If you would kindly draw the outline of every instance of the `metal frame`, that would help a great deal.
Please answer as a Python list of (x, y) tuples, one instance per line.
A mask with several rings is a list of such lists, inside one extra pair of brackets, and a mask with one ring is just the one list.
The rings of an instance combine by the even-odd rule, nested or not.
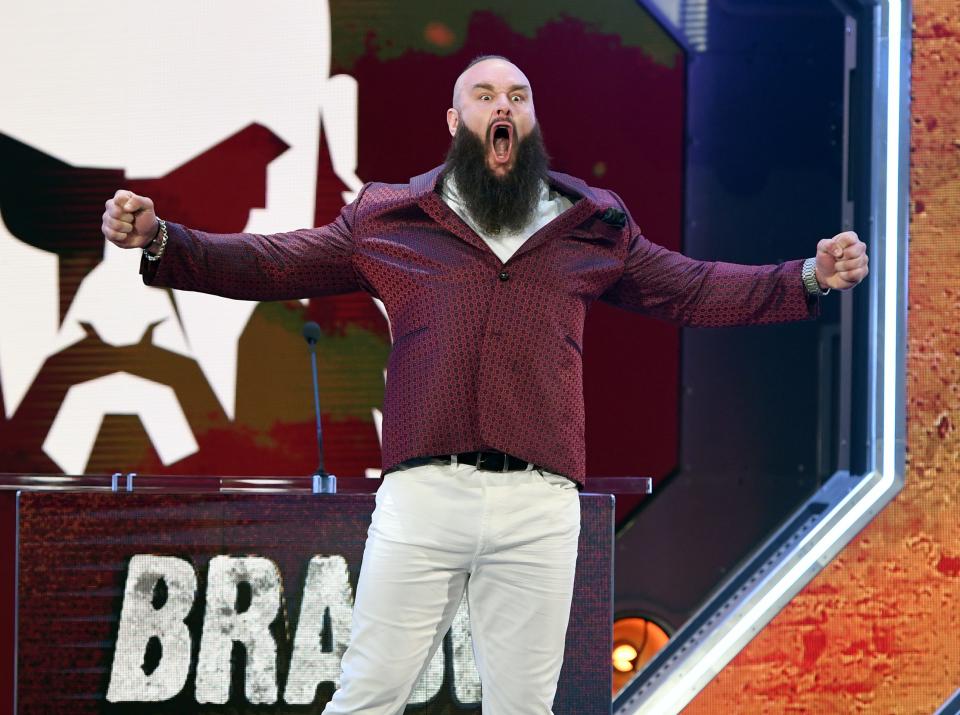
[[(851, 476), (846, 470), (835, 473), (754, 556), (713, 595), (706, 604), (614, 700), (613, 712), (619, 715), (679, 713), (766, 624), (903, 488), (905, 461), (905, 381), (909, 139), (910, 0), (881, 0), (864, 5), (872, 21), (873, 94), (870, 103), (872, 126), (870, 161), (872, 167), (869, 242), (871, 248), (872, 278), (869, 282), (869, 335), (866, 364), (858, 366), (868, 371), (866, 474)], [(852, 316), (848, 306), (843, 318)]]
[(683, 25), (684, 11), (683, 7), (687, 0), (681, 0), (681, 25), (674, 23), (653, 0), (633, 0), (653, 19), (688, 56), (694, 49)]
[(960, 689), (958, 689), (938, 708), (934, 715), (956, 715), (956, 713), (960, 712)]

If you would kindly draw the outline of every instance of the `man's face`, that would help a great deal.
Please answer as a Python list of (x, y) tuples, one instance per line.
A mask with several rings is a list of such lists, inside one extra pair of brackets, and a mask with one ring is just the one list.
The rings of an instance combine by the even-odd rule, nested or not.
[(519, 141), (527, 136), (537, 124), (530, 85), (524, 74), (512, 63), (497, 58), (477, 63), (465, 71), (458, 79), (454, 89), (454, 106), (447, 111), (447, 124), (452, 136), (464, 129), (472, 132), (484, 142), (486, 149), (485, 158), (488, 169), (497, 176), (504, 176), (512, 170), (515, 164)]

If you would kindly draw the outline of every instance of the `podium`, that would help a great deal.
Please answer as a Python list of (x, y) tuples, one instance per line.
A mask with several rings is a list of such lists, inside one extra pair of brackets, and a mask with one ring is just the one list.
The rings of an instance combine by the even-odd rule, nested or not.
[[(349, 640), (350, 611), (378, 479), (341, 479), (338, 494), (312, 494), (310, 478), (120, 477), (49, 477), (25, 475), (5, 478), (6, 489), (18, 487), (15, 504), (17, 547), (15, 712), (24, 715), (59, 713), (320, 713), (336, 687), (340, 656)], [(556, 715), (610, 712), (611, 670), (613, 496), (581, 492), (582, 523), (575, 587), (563, 669), (554, 708)], [(470, 645), (469, 618), (463, 603), (449, 634), (412, 695), (407, 713), (480, 713), (480, 685)], [(203, 649), (204, 667), (197, 667)]]

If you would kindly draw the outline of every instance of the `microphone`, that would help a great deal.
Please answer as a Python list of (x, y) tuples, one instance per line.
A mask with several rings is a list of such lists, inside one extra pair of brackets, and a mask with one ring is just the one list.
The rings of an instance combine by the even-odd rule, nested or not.
[(335, 475), (327, 473), (324, 466), (323, 440), (319, 396), (317, 364), (316, 347), (318, 341), (322, 334), (320, 327), (316, 322), (310, 321), (303, 326), (302, 334), (307, 343), (311, 358), (318, 452), (319, 456), (318, 468), (313, 475), (313, 493), (336, 493), (336, 479)]

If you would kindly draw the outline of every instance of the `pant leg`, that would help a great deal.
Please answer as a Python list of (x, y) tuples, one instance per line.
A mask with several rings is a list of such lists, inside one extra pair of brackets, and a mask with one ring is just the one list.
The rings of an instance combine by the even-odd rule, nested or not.
[(417, 681), (447, 632), (462, 598), (469, 564), (476, 551), (477, 513), (463, 497), (455, 498), (455, 485), (436, 467), (425, 467), (388, 475), (379, 489), (363, 557), (353, 613), (351, 640), (341, 662), (341, 685), (323, 712), (327, 715), (395, 715), (402, 712)]
[(579, 495), (573, 485), (563, 486), (537, 475), (538, 482), (490, 488), (493, 519), (482, 551), (476, 561), (467, 586), (467, 593), (476, 660), (482, 683), (482, 704), (484, 715), (545, 715), (550, 714), (561, 669), (573, 589), (580, 525)]

